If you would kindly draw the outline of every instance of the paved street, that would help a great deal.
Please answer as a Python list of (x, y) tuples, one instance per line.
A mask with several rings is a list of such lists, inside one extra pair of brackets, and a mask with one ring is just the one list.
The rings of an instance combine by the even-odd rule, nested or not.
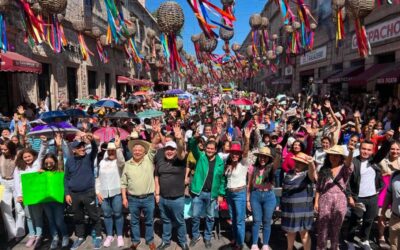
[[(280, 229), (279, 220), (272, 226), (272, 230), (270, 242), (270, 247), (274, 250), (282, 250), (286, 249), (286, 241), (284, 232)], [(213, 245), (212, 249), (216, 249), (225, 250), (231, 249), (229, 246), (229, 232), (224, 231), (226, 228), (226, 223), (222, 223), (221, 232), (221, 237), (216, 236), (212, 241)], [(7, 248), (4, 243), (0, 243), (1, 245), (0, 250), (6, 249), (21, 250), (26, 250), (25, 244), (27, 240), (27, 237), (18, 244), (12, 247)], [(160, 237), (161, 235), (161, 226), (160, 221), (156, 220), (155, 225), (155, 242), (157, 246), (161, 241)], [(79, 249), (92, 249), (92, 238), (89, 236), (82, 247)], [(202, 241), (197, 243), (197, 245), (191, 250), (201, 250), (205, 249), (204, 245)], [(47, 238), (40, 249), (40, 250), (49, 249), (50, 242)], [(250, 236), (251, 224), (248, 223), (246, 229), (246, 239), (249, 240)], [(129, 249), (130, 241), (129, 237), (125, 237), (125, 249)], [(142, 237), (142, 243), (139, 248), (141, 250), (145, 250), (149, 248), (144, 244), (144, 240)], [(176, 249), (180, 249), (174, 242), (169, 249), (171, 250)], [(301, 245), (298, 239), (295, 245), (297, 249), (301, 249)], [(109, 249), (120, 249), (116, 247), (116, 240)], [(346, 245), (343, 241), (341, 245), (341, 250), (347, 249)], [(313, 234), (313, 244), (313, 249), (315, 249), (315, 234)], [(374, 250), (379, 248), (374, 244), (371, 244)], [(375, 235), (376, 231), (372, 234)], [(343, 229), (342, 232), (346, 232)], [(246, 246), (250, 248), (250, 245)], [(72, 239), (75, 237), (71, 237)]]

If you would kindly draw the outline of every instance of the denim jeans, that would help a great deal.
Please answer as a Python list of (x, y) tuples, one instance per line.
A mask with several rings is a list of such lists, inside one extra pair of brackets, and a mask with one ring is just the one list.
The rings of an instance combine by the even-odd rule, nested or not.
[(145, 221), (145, 236), (146, 244), (153, 243), (154, 239), (154, 235), (153, 224), (155, 204), (154, 196), (152, 195), (142, 199), (135, 198), (128, 195), (129, 209), (131, 216), (131, 239), (132, 243), (136, 244), (140, 242), (140, 216), (142, 210), (144, 215)]
[(263, 245), (268, 245), (270, 237), (271, 231), (271, 226), (272, 216), (276, 206), (276, 199), (275, 195), (273, 191), (265, 191), (253, 190), (251, 193), (250, 202), (253, 215), (252, 238), (252, 244), (257, 244), (258, 242), (260, 226), (262, 221), (263, 227)]
[(160, 196), (159, 207), (163, 224), (162, 242), (169, 244), (171, 239), (172, 226), (176, 227), (178, 239), (178, 243), (182, 246), (186, 244), (186, 224), (184, 218), (184, 211), (185, 197), (183, 196), (176, 199), (169, 199), (161, 197)]
[(216, 204), (216, 200), (211, 198), (211, 192), (201, 192), (199, 195), (194, 197), (192, 203), (193, 214), (192, 217), (192, 235), (193, 239), (197, 239), (200, 235), (199, 226), (200, 228), (200, 218), (206, 210), (206, 226), (204, 234), (204, 239), (208, 241), (211, 240), (212, 232), (214, 224), (214, 213)]
[(242, 246), (244, 245), (245, 229), (246, 204), (246, 187), (242, 191), (236, 192), (227, 192), (227, 199), (229, 206), (229, 210), (230, 216), (232, 220), (232, 233), (233, 233), (232, 237), (236, 242), (237, 245)]
[(68, 233), (66, 225), (64, 219), (64, 203), (53, 202), (42, 204), (46, 215), (48, 219), (49, 225), (50, 233), (53, 238), (57, 236), (58, 236), (58, 229), (61, 234), (62, 237), (67, 236), (69, 236)]
[(25, 215), (27, 220), (27, 224), (29, 232), (29, 236), (42, 236), (43, 222), (43, 216), (42, 218), (43, 212), (43, 204), (37, 204), (33, 205), (25, 206)]
[(112, 197), (106, 198), (104, 198), (103, 203), (102, 201), (101, 207), (103, 211), (104, 218), (104, 222), (107, 236), (113, 236), (113, 232), (114, 220), (115, 218), (115, 224), (117, 236), (122, 236), (123, 234), (123, 226), (124, 220), (122, 214), (122, 198), (121, 194), (119, 194)]

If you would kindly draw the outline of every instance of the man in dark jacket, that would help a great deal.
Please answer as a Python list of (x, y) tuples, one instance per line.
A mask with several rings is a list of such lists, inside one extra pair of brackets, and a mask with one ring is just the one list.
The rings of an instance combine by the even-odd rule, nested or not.
[(97, 155), (97, 146), (91, 134), (86, 134), (82, 136), (81, 141), (77, 141), (72, 142), (71, 147), (73, 152), (72, 156), (68, 157), (65, 166), (65, 177), (64, 184), (66, 199), (66, 203), (71, 206), (74, 214), (75, 233), (78, 238), (75, 240), (71, 248), (72, 250), (77, 249), (84, 242), (85, 238), (84, 213), (84, 207), (93, 223), (96, 234), (96, 238), (94, 241), (94, 249), (99, 249), (101, 246), (101, 225), (100, 216), (96, 204), (95, 182), (94, 171), (94, 161)]

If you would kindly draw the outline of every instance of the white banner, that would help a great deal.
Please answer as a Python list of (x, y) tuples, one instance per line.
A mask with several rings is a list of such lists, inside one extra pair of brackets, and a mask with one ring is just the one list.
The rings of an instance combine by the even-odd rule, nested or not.
[[(366, 27), (367, 37), (371, 45), (372, 44), (377, 43), (382, 41), (400, 36), (400, 17), (398, 17), (388, 21), (380, 23), (376, 25), (370, 27)], [(352, 49), (356, 49), (358, 48), (357, 41), (355, 33), (352, 38)]]
[(318, 61), (325, 59), (327, 55), (327, 47), (325, 46), (318, 48), (308, 52), (300, 57), (300, 65), (302, 65)]

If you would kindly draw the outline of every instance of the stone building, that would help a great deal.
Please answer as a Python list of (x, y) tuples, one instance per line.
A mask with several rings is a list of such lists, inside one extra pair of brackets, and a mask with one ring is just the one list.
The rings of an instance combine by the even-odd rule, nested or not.
[[(31, 48), (24, 41), (25, 33), (22, 29), (21, 22), (22, 15), (19, 8), (15, 8), (6, 13), (7, 23), (7, 33), (9, 42), (15, 52), (42, 64), (41, 74), (5, 72), (0, 72), (0, 112), (4, 114), (11, 114), (17, 105), (22, 102), (37, 103), (46, 97), (46, 92), (50, 92), (50, 106), (54, 109), (60, 101), (68, 100), (73, 101), (77, 98), (85, 98), (89, 95), (108, 96), (116, 97), (128, 87), (118, 83), (118, 76), (124, 76), (130, 78), (149, 79), (149, 75), (142, 69), (132, 67), (125, 55), (123, 47), (112, 45), (105, 48), (111, 61), (106, 64), (102, 63), (97, 53), (96, 46), (96, 39), (91, 32), (92, 26), (98, 26), (105, 35), (107, 27), (107, 14), (104, 1), (86, 0), (68, 0), (65, 16), (62, 22), (68, 44), (60, 54), (54, 53), (46, 43)], [(121, 0), (122, 12), (125, 17), (136, 16), (136, 31), (135, 40), (139, 51), (145, 51), (149, 52), (150, 48), (146, 43), (147, 32), (151, 29), (156, 32), (156, 37), (159, 38), (159, 31), (156, 21), (145, 7), (145, 1), (131, 0)], [(71, 21), (84, 17), (87, 25), (83, 34), (88, 47), (94, 54), (87, 61), (83, 61), (80, 52), (78, 40), (78, 33), (73, 27)]]
[[(315, 41), (313, 50), (303, 55), (296, 55), (291, 66), (282, 59), (278, 72), (274, 77), (278, 79), (261, 83), (273, 89), (290, 89), (283, 86), (291, 86), (291, 91), (297, 93), (308, 84), (310, 77), (314, 79), (313, 89), (315, 93), (327, 93), (333, 91), (348, 93), (349, 88), (355, 92), (375, 92), (383, 97), (400, 96), (400, 90), (399, 86), (400, 80), (400, 5), (388, 5), (386, 1), (376, 8), (364, 21), (371, 46), (372, 52), (367, 58), (363, 59), (358, 55), (357, 44), (354, 29), (354, 21), (347, 16), (345, 22), (346, 37), (342, 45), (336, 46), (335, 33), (335, 26), (332, 18), (331, 1), (317, 0), (306, 1), (311, 6), (314, 17), (318, 19), (318, 27), (315, 33)], [(268, 1), (261, 15), (270, 18), (270, 34), (276, 33), (285, 40), (285, 35), (282, 29), (282, 20), (278, 9), (273, 1)], [(249, 35), (243, 43), (245, 48), (250, 41)]]

